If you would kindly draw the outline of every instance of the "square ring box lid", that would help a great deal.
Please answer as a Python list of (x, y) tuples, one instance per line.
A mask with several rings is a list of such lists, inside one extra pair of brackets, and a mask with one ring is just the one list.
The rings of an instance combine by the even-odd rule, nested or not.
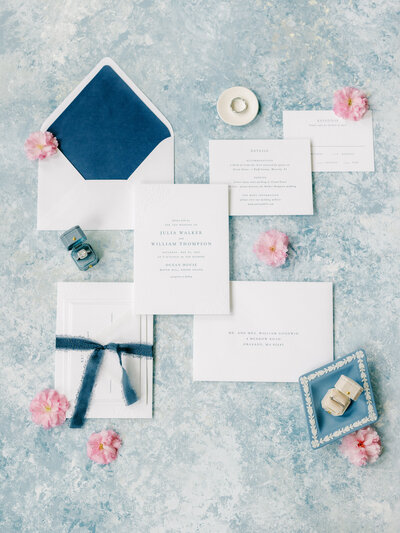
[(61, 240), (67, 249), (70, 250), (76, 246), (82, 244), (86, 242), (87, 238), (85, 234), (79, 226), (76, 226), (63, 233), (60, 237)]
[[(373, 423), (378, 419), (378, 415), (371, 386), (366, 355), (364, 351), (360, 349), (299, 377), (299, 381), (309, 433), (311, 448), (317, 449)], [(322, 408), (321, 401), (328, 390), (334, 386), (342, 374), (346, 375), (361, 385), (364, 389), (357, 401), (353, 401), (342, 416), (334, 416), (328, 413)]]

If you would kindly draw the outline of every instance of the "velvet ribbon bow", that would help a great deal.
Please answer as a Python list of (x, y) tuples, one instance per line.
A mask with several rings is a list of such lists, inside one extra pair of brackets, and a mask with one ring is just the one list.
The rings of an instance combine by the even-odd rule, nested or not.
[(78, 351), (93, 350), (87, 362), (77, 399), (75, 409), (70, 424), (70, 428), (81, 428), (84, 423), (85, 417), (89, 404), (92, 392), (105, 350), (114, 351), (118, 356), (122, 372), (122, 386), (127, 406), (135, 403), (138, 399), (133, 387), (130, 382), (128, 375), (122, 363), (122, 354), (152, 358), (153, 356), (153, 349), (152, 345), (131, 343), (123, 344), (110, 343), (106, 345), (102, 345), (92, 340), (78, 337), (66, 337), (56, 336), (56, 348), (66, 350), (80, 350)]

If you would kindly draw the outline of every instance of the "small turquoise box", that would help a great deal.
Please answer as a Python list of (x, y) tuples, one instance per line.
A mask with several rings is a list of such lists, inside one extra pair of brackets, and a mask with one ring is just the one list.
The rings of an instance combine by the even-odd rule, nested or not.
[[(366, 355), (362, 349), (343, 357), (301, 376), (299, 380), (312, 449), (317, 449), (331, 443), (347, 434), (354, 432), (377, 421), (378, 415), (371, 386)], [(325, 411), (321, 405), (321, 400), (329, 389), (333, 388), (342, 373), (359, 383), (363, 387), (363, 391), (357, 401), (353, 401), (342, 416), (334, 416)]]
[(71, 257), (80, 270), (85, 271), (97, 264), (99, 260), (91, 245), (87, 241), (86, 235), (80, 227), (81, 226), (75, 226), (68, 230), (59, 237), (67, 249), (67, 250), (71, 251)]

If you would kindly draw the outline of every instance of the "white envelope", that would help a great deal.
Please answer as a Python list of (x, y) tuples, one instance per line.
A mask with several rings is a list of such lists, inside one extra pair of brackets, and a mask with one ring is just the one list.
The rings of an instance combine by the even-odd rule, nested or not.
[(84, 230), (114, 230), (133, 229), (134, 214), (133, 205), (134, 183), (174, 183), (174, 134), (171, 126), (162, 114), (115, 63), (109, 58), (104, 58), (69, 95), (46, 120), (40, 129), (45, 132), (50, 126), (104, 66), (110, 66), (168, 129), (171, 136), (161, 141), (127, 180), (85, 180), (78, 171), (60, 150), (52, 157), (39, 161), (38, 176), (38, 209), (37, 226), (38, 230), (64, 230), (79, 224)]
[(231, 286), (231, 314), (215, 316), (195, 316), (193, 326), (193, 381), (286, 382), (295, 382), (302, 374), (333, 360), (333, 311), (332, 282), (296, 282), (232, 281)]

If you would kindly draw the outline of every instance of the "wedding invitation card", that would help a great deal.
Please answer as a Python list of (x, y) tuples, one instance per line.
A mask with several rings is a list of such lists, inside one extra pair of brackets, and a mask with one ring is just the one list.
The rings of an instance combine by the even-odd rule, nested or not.
[(229, 313), (229, 238), (228, 187), (224, 185), (138, 185), (135, 189), (134, 275), (135, 285), (135, 304), (138, 314), (220, 314)]
[(225, 183), (230, 185), (230, 215), (313, 215), (312, 182), (310, 144), (309, 139), (289, 140), (209, 140), (210, 183)]
[[(80, 337), (105, 345), (109, 343), (128, 343), (153, 344), (153, 317), (136, 315), (134, 307), (133, 292), (133, 283), (68, 282), (57, 284), (57, 315), (56, 332), (57, 336)], [(118, 355), (115, 351), (106, 350), (95, 383), (86, 417), (91, 418), (152, 418), (153, 358), (122, 355), (122, 362), (137, 395), (138, 401), (127, 407), (121, 385), (121, 368)], [(61, 393), (66, 395), (70, 403), (70, 408), (67, 415), (71, 418), (87, 361), (92, 351), (56, 350), (55, 359), (55, 388)]]
[(272, 282), (238, 281), (231, 283), (231, 298), (232, 314), (223, 316), (194, 316), (193, 351), (193, 376), (195, 381), (246, 381), (291, 382), (297, 381), (300, 375), (333, 360), (333, 321), (332, 284), (328, 282)]
[(372, 114), (369, 110), (363, 118), (358, 121), (345, 120), (339, 117), (332, 111), (325, 110), (323, 111), (283, 111), (283, 131), (285, 139), (294, 138), (304, 138), (311, 139), (312, 165), (312, 171), (317, 172), (354, 171), (374, 171), (373, 127), (372, 122)]

